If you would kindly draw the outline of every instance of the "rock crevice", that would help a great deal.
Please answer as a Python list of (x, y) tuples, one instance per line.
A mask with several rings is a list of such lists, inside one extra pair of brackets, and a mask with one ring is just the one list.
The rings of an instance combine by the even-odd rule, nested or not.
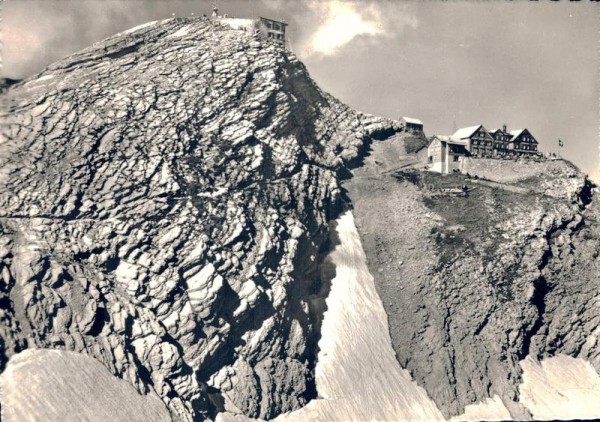
[(0, 364), (26, 347), (58, 348), (87, 353), (142, 392), (156, 390), (177, 420), (212, 418), (219, 409), (267, 419), (302, 406), (315, 396), (314, 369), (322, 308), (317, 292), (325, 281), (320, 279), (320, 260), (327, 237), (328, 221), (342, 209), (337, 171), (357, 156), (362, 145), (379, 131), (398, 131), (394, 122), (357, 113), (319, 89), (295, 56), (273, 43), (205, 19), (170, 19), (116, 35), (50, 66), (45, 71), (9, 88), (2, 96), (2, 143), (0, 147), (0, 225), (2, 293)]

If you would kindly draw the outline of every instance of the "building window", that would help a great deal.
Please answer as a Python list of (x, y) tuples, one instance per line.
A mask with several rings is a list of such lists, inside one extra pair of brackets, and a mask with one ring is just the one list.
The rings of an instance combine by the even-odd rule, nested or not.
[(459, 156), (455, 155), (453, 157), (453, 161), (456, 162), (460, 161), (459, 160)]

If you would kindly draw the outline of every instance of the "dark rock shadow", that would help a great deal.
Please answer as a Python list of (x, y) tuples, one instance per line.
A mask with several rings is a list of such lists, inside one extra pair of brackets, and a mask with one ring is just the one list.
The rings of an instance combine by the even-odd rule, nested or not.
[[(321, 245), (317, 250), (315, 263), (303, 271), (302, 278), (306, 281), (295, 285), (300, 286), (305, 285), (303, 294), (291, 290), (289, 297), (293, 299), (291, 305), (294, 308), (301, 305), (301, 298), (305, 298), (310, 310), (307, 317), (296, 312), (292, 313), (305, 321), (300, 320), (303, 326), (307, 328), (306, 348), (305, 357), (309, 370), (312, 376), (307, 383), (307, 389), (303, 397), (307, 402), (318, 397), (314, 375), (320, 349), (318, 344), (321, 338), (321, 331), (324, 315), (327, 310), (326, 300), (331, 290), (331, 283), (336, 274), (336, 267), (329, 257), (330, 252), (341, 243), (336, 230), (338, 224), (335, 220), (331, 220), (326, 240), (316, 243)], [(297, 258), (299, 263), (310, 262), (310, 259), (303, 254)], [(296, 264), (294, 268), (303, 268), (302, 264)], [(310, 251), (310, 248), (304, 250)]]

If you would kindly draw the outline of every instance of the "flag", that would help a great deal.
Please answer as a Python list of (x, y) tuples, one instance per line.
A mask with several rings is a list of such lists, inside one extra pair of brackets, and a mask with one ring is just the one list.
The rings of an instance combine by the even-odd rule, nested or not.
[(562, 140), (560, 139), (558, 139), (558, 143), (559, 147), (564, 147), (564, 144)]

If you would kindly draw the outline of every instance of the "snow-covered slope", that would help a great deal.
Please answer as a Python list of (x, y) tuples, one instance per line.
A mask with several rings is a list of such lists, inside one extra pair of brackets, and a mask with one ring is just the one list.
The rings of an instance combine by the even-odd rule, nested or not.
[[(319, 397), (300, 410), (277, 417), (277, 422), (326, 421), (363, 421), (368, 420), (391, 421), (420, 421), (445, 420), (440, 411), (422, 388), (416, 384), (406, 369), (401, 368), (393, 352), (386, 314), (381, 300), (375, 288), (374, 279), (367, 266), (367, 261), (352, 213), (347, 211), (332, 224), (332, 236), (337, 241), (327, 259), (334, 265), (336, 275), (332, 282), (321, 331), (320, 349), (316, 371), (316, 384)], [(537, 420), (584, 418), (598, 418), (600, 414), (600, 377), (589, 363), (582, 359), (558, 356), (538, 363), (529, 357), (522, 362), (524, 384), (520, 386), (521, 402)], [(509, 420), (513, 417), (497, 395), (480, 403), (467, 406), (463, 414), (451, 419), (455, 421)], [(216, 419), (221, 422), (238, 422), (251, 420), (242, 416), (222, 413)]]
[(590, 364), (581, 358), (573, 358), (562, 354), (545, 360), (540, 363), (528, 357), (520, 363), (523, 370), (523, 383), (520, 387), (521, 401), (530, 411), (536, 420), (570, 419), (600, 419), (600, 376)]
[(166, 406), (154, 391), (141, 396), (130, 383), (113, 376), (100, 362), (88, 356), (76, 352), (41, 349), (28, 349), (14, 357), (0, 377), (0, 399), (2, 411), (0, 418), (3, 422), (32, 422), (45, 421), (76, 422), (80, 421), (97, 422), (105, 421), (158, 422), (171, 419)]
[[(419, 421), (443, 420), (442, 414), (426, 393), (398, 363), (393, 352), (386, 315), (374, 284), (351, 212), (345, 212), (330, 227), (335, 246), (326, 259), (335, 269), (323, 322), (316, 376), (316, 383), (319, 396), (302, 409), (277, 417), (277, 422), (326, 421), (402, 420)], [(2, 401), (5, 406), (7, 421), (26, 420), (27, 414), (34, 419), (58, 415), (66, 417), (84, 412), (94, 421), (104, 417), (129, 418), (133, 422), (138, 417), (146, 418), (149, 408), (155, 421), (168, 420), (167, 411), (155, 395), (140, 396), (125, 382), (111, 377), (108, 371), (93, 359), (76, 353), (33, 350), (19, 354), (10, 363), (0, 379), (3, 389)], [(539, 420), (600, 417), (600, 378), (591, 365), (583, 360), (560, 355), (538, 363), (529, 357), (522, 362), (524, 384), (520, 385), (521, 403)], [(467, 406), (464, 414), (451, 419), (456, 421), (507, 420), (512, 418), (499, 396), (481, 403)], [(239, 422), (253, 420), (241, 415), (222, 413), (217, 416), (219, 422)], [(35, 381), (26, 392), (20, 387), (30, 373), (36, 373)], [(60, 388), (49, 388), (55, 382)]]
[(319, 343), (320, 355), (316, 370), (317, 389), (321, 400), (314, 401), (301, 410), (281, 419), (285, 421), (320, 420), (437, 420), (442, 419), (442, 415), (423, 389), (414, 382), (407, 371), (402, 369), (396, 359), (392, 349), (386, 315), (369, 270), (352, 214), (347, 212), (339, 218), (333, 228), (339, 239), (339, 243), (329, 256), (336, 269), (336, 276), (333, 280), (322, 327), (322, 336)]

